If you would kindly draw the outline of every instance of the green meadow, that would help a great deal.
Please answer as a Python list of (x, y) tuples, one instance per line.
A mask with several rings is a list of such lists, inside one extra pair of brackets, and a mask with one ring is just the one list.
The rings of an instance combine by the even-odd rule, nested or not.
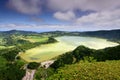
[(21, 39), (27, 40), (31, 42), (44, 42), (48, 40), (48, 37), (40, 36), (28, 36), (24, 38)]
[(4, 46), (0, 46), (0, 49), (12, 48), (15, 46), (7, 46), (9, 47)]
[(40, 62), (48, 60), (53, 58), (66, 52), (74, 50), (77, 46), (82, 45), (83, 45), (90, 48), (95, 49), (102, 49), (106, 47), (112, 47), (118, 45), (117, 43), (108, 41), (105, 39), (97, 38), (89, 37), (85, 37), (69, 36), (61, 36), (63, 37), (58, 37), (54, 38), (59, 42), (55, 43), (47, 44), (36, 47), (28, 50), (24, 53), (22, 53), (20, 54), (21, 58), (28, 62), (34, 62), (32, 61), (39, 62)]
[(0, 46), (0, 50), (1, 49), (7, 48), (4, 46)]

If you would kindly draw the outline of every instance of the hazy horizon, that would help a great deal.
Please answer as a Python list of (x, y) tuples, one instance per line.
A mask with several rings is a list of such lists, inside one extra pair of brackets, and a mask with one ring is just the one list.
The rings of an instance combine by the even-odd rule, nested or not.
[[(31, 32), (35, 32), (39, 33), (48, 32), (60, 31), (64, 31), (64, 30), (57, 30), (45, 31), (38, 31), (26, 30), (22, 30), (12, 29), (10, 30), (0, 30), (0, 32), (13, 31), (22, 31)], [(116, 30), (120, 30), (120, 29), (111, 29), (109, 30), (99, 30), (87, 31), (65, 31), (66, 32), (88, 32), (101, 31), (107, 31)]]

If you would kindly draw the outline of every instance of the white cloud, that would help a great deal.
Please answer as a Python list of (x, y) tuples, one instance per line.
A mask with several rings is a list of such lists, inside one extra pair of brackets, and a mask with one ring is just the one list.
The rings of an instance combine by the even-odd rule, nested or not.
[[(90, 28), (94, 30), (105, 29), (116, 29), (120, 28), (120, 0), (48, 0), (49, 4), (48, 2), (49, 7), (57, 12), (61, 12), (72, 11), (75, 16), (75, 10), (86, 11), (95, 11), (94, 13), (90, 13), (86, 15), (83, 14), (81, 17), (77, 17), (76, 15), (76, 18), (74, 20), (76, 25), (82, 26), (78, 28), (85, 29), (91, 30), (90, 29)], [(66, 18), (62, 16), (55, 17), (58, 19), (65, 20), (60, 18)], [(70, 18), (69, 18), (69, 19), (73, 20)]]
[(75, 14), (71, 11), (67, 11), (69, 12), (58, 12), (54, 13), (54, 18), (61, 20), (70, 21), (75, 19)]
[(0, 30), (3, 30), (1, 31), (6, 30), (13, 30), (14, 29), (19, 30), (34, 31), (40, 32), (43, 31), (54, 31), (58, 30), (63, 31), (87, 31), (102, 30), (108, 30), (115, 29), (119, 29), (120, 27), (115, 27), (117, 26), (113, 27), (111, 27), (105, 26), (107, 27), (102, 27), (96, 26), (98, 27), (92, 26), (86, 26), (78, 25), (80, 26), (76, 25), (37, 25), (33, 24), (35, 25), (20, 24), (0, 24)]
[(58, 11), (66, 11), (71, 10), (69, 11), (78, 9), (80, 10), (85, 11), (87, 10), (98, 11), (112, 10), (117, 8), (120, 7), (120, 0), (48, 0), (48, 6), (52, 9)]
[(41, 0), (9, 0), (8, 4), (10, 8), (11, 8), (21, 13), (28, 14), (32, 15), (40, 13), (41, 9)]
[(92, 26), (101, 27), (99, 26), (104, 27), (108, 27), (106, 26), (111, 27), (119, 27), (120, 29), (120, 16), (119, 12), (120, 14), (120, 9), (116, 9), (118, 10), (113, 10), (112, 12), (110, 11), (106, 11), (94, 13), (88, 14), (90, 15), (83, 16), (77, 19), (76, 22), (78, 24), (83, 25), (86, 26), (84, 25), (88, 26)]
[[(46, 4), (44, 3), (45, 10), (49, 8), (54, 11), (53, 17), (59, 20), (68, 21), (73, 21), (73, 25), (74, 23), (79, 26), (70, 26), (52, 25), (19, 25), (11, 24), (3, 26), (4, 25), (0, 25), (0, 27), (5, 28), (7, 27), (11, 29), (17, 28), (18, 29), (26, 29), (27, 31), (28, 27), (30, 30), (49, 30), (92, 30), (109, 29), (120, 29), (120, 0), (44, 0), (48, 2)], [(17, 10), (17, 11), (25, 14), (29, 14), (33, 15), (38, 14), (41, 12), (41, 8), (43, 7), (43, 3), (42, 5), (43, 0), (9, 0), (9, 4), (12, 9)], [(86, 15), (77, 13), (77, 15), (82, 16), (77, 18), (75, 10), (84, 11), (94, 11), (94, 13), (90, 13)], [(36, 19), (35, 19), (35, 20), (39, 21)]]
[(40, 25), (32, 24), (34, 25), (20, 24), (0, 24), (0, 29), (3, 30), (14, 30), (12, 29), (20, 30), (33, 31), (54, 31), (58, 30), (63, 31), (74, 31), (78, 30), (79, 27), (78, 27), (74, 25), (75, 26), (71, 25)]

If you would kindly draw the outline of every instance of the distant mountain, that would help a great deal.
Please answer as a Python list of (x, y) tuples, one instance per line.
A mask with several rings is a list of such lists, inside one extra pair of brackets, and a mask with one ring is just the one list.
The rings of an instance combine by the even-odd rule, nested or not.
[(48, 34), (46, 35), (50, 34), (48, 35), (59, 36), (67, 35), (72, 36), (86, 36), (93, 37), (106, 38), (107, 39), (117, 41), (115, 40), (120, 40), (120, 29), (116, 30), (108, 30), (94, 31), (80, 32), (71, 32), (63, 31), (59, 31), (45, 32), (40, 34)]
[(18, 35), (36, 35), (34, 34), (41, 35), (47, 35), (55, 37), (56, 36), (62, 36), (66, 35), (71, 36), (85, 36), (94, 37), (105, 38), (109, 40), (119, 41), (118, 40), (120, 41), (120, 29), (116, 29), (118, 30), (108, 30), (94, 31), (80, 32), (74, 32), (60, 31), (56, 31), (44, 32), (40, 33), (29, 31), (24, 31), (16, 30), (4, 31), (0, 32), (0, 35), (13, 35), (11, 34)]
[(7, 35), (13, 35), (11, 34), (18, 35), (24, 35), (33, 34), (37, 34), (37, 32), (27, 31), (15, 30), (11, 30), (9, 31), (1, 31), (0, 34)]
[(78, 35), (82, 36), (86, 36), (97, 37), (106, 38), (112, 40), (120, 40), (120, 29), (116, 30), (107, 30), (95, 31), (87, 32), (83, 32)]

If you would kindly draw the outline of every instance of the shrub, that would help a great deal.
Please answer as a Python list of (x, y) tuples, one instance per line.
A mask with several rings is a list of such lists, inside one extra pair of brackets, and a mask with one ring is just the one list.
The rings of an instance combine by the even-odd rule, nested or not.
[(29, 69), (36, 69), (41, 65), (38, 63), (34, 62), (30, 62), (27, 67)]

